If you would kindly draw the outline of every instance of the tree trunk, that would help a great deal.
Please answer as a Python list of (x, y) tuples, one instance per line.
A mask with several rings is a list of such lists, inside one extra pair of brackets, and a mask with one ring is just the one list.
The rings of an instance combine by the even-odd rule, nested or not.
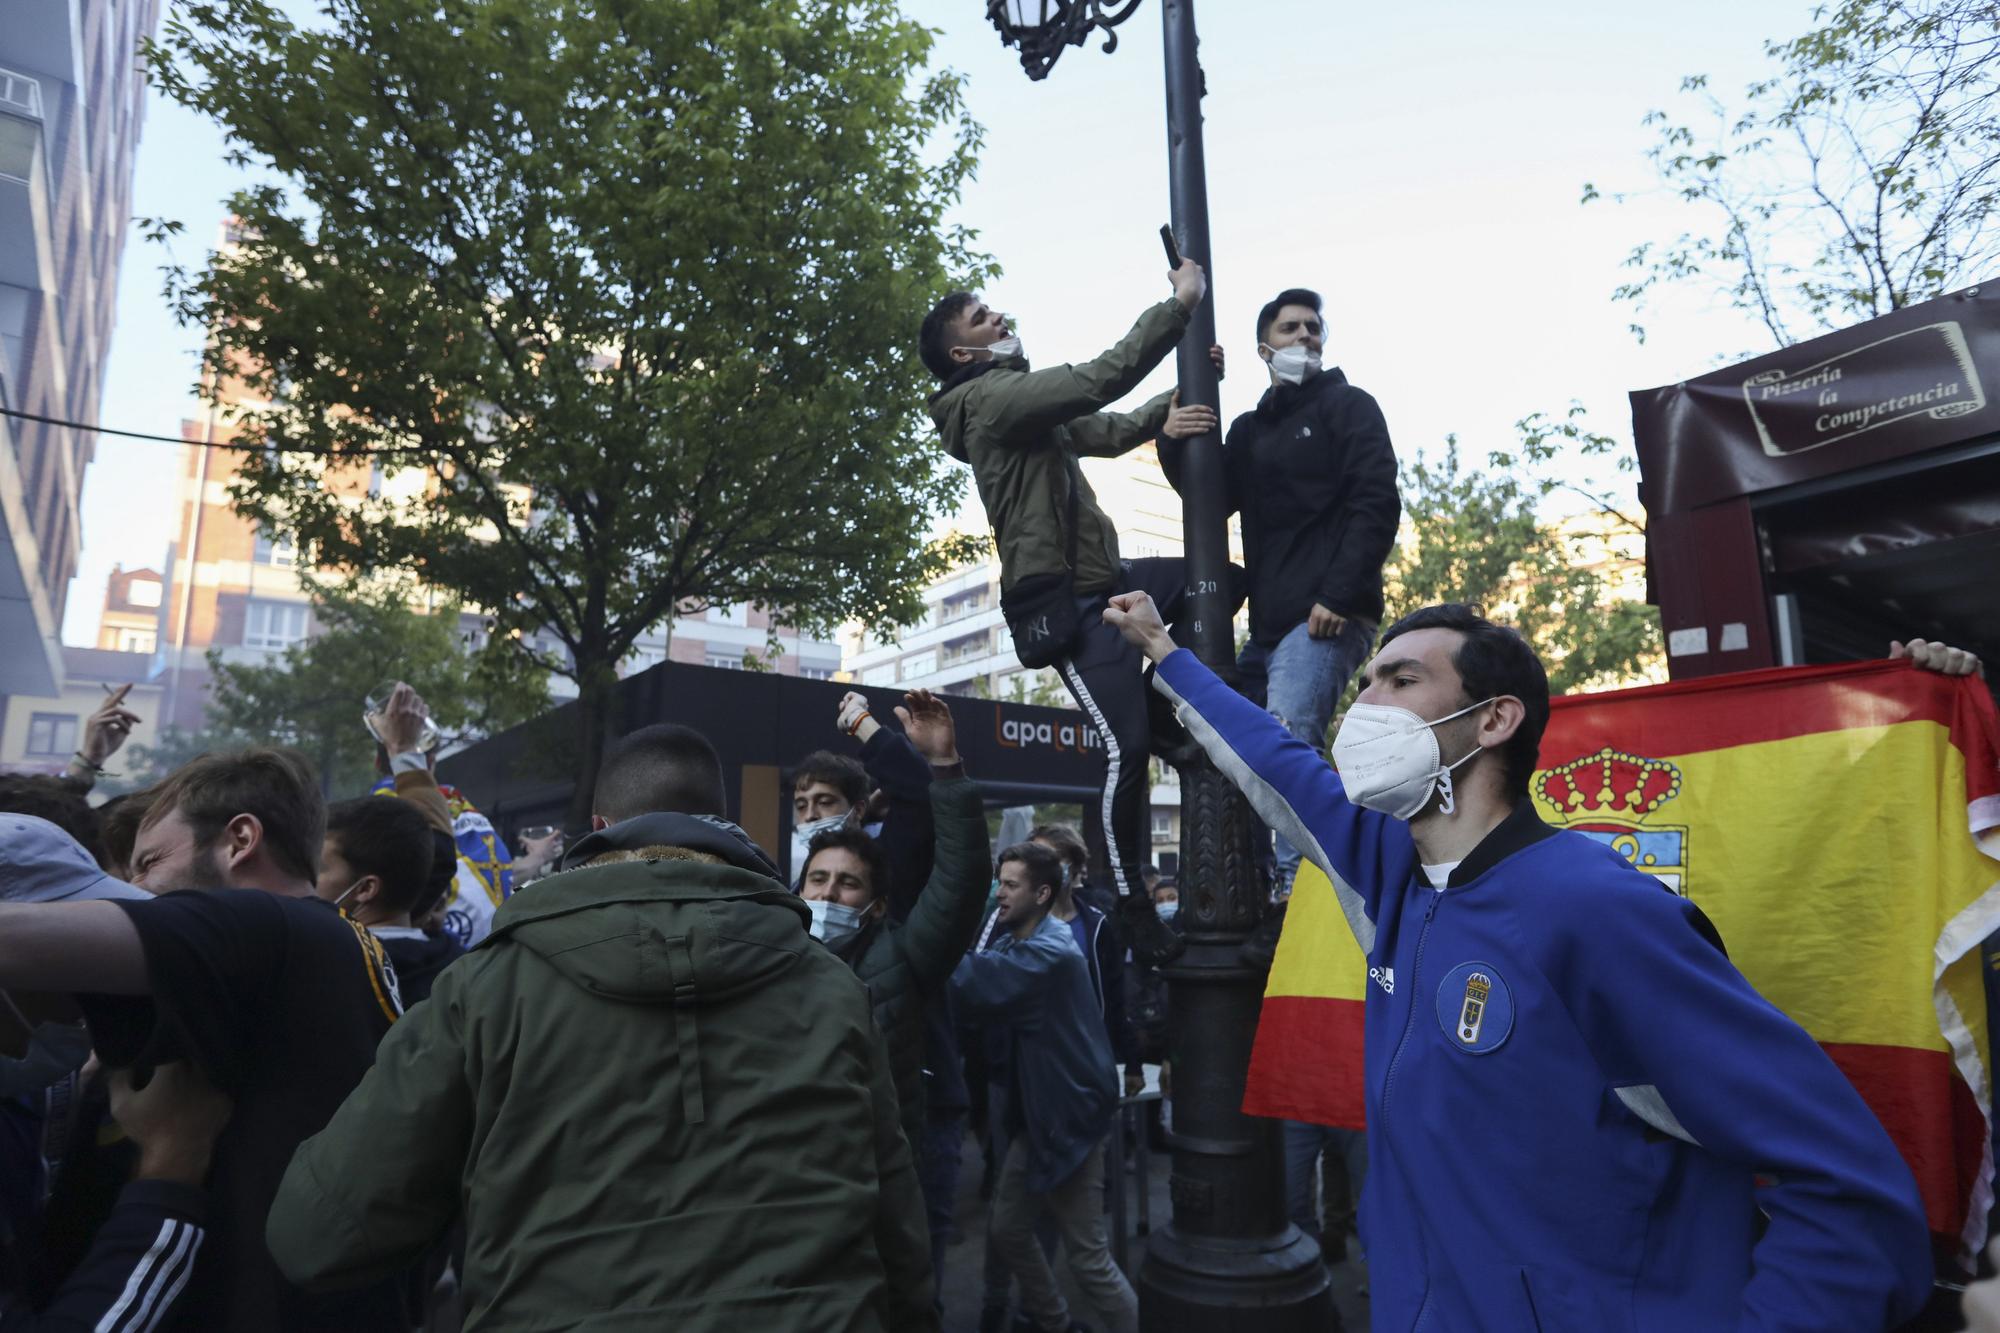
[(589, 662), (579, 659), (577, 676), (579, 687), (574, 736), (576, 761), (576, 781), (564, 822), (566, 837), (575, 837), (590, 832), (596, 781), (608, 742), (618, 723), (617, 673), (611, 662)]

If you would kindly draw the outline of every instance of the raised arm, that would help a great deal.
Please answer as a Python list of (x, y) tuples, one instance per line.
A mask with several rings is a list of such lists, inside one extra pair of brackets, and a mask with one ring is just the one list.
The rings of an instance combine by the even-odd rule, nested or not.
[(1036, 442), (1052, 428), (1103, 409), (1131, 392), (1180, 342), (1191, 312), (1206, 294), (1206, 277), (1190, 259), (1171, 275), (1177, 294), (1147, 309), (1121, 340), (1094, 360), (1024, 374), (989, 377), (982, 387), (981, 414), (1002, 444)]
[(1363, 953), (1373, 952), (1378, 904), (1384, 891), (1400, 890), (1416, 869), (1415, 851), (1406, 824), (1348, 803), (1337, 775), (1312, 747), (1294, 738), (1278, 720), (1231, 689), (1188, 652), (1174, 645), (1148, 595), (1130, 592), (1113, 598), (1103, 617), (1156, 664), (1154, 686), (1174, 702), (1179, 718), (1221, 771), (1242, 791), (1262, 819), (1327, 874)]
[(962, 776), (933, 783), (930, 790), (937, 847), (931, 876), (902, 933), (905, 956), (920, 987), (928, 989), (943, 983), (973, 944), (978, 934), (991, 879), (991, 851), (983, 804), (976, 785)]

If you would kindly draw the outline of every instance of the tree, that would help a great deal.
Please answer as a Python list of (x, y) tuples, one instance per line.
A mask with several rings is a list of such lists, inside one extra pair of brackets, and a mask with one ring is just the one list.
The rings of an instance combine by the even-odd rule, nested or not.
[(490, 615), (499, 638), (580, 688), (572, 824), (587, 816), (619, 664), (638, 637), (684, 607), (751, 602), (815, 633), (851, 618), (882, 627), (915, 619), (925, 582), (958, 552), (926, 540), (933, 518), (954, 506), (963, 481), (935, 464), (913, 336), (931, 300), (991, 270), (944, 215), (973, 169), (981, 131), (965, 114), (955, 74), (923, 75), (933, 36), (883, 0), (774, 0), (753, 4), (648, 4), (633, 0), (327, 0), (313, 29), (297, 27), (267, 0), (189, 0), (150, 50), (151, 75), (169, 97), (222, 123), (241, 162), (262, 164), (285, 182), (234, 196), (238, 240), (195, 273), (167, 270), (179, 318), (213, 331), (205, 362), (214, 380), (240, 376), (256, 404), (237, 412), (238, 438), (261, 445), (232, 491), (238, 509), (297, 539), (303, 562), (354, 578), (400, 569)]
[[(1816, 28), (1793, 40), (1765, 44), (1778, 71), (1748, 87), (1742, 108), (1732, 111), (1709, 92), (1705, 75), (1686, 78), (1681, 90), (1700, 99), (1709, 122), (1700, 130), (1658, 110), (1645, 119), (1661, 136), (1648, 154), (1664, 186), (1712, 219), (1712, 229), (1686, 231), (1670, 242), (1639, 244), (1626, 262), (1639, 275), (1616, 289), (1616, 298), (1640, 305), (1661, 284), (1690, 284), (1717, 292), (1761, 323), (1778, 346), (1897, 309), (1988, 276), (2000, 252), (2000, 11), (1988, 0), (1845, 0), (1815, 11)], [(1594, 186), (1585, 185), (1585, 202), (1600, 197)]]
[(454, 606), (421, 615), (405, 608), (392, 592), (380, 591), (368, 597), (324, 597), (314, 609), (326, 632), (288, 647), (277, 660), (262, 664), (230, 663), (212, 649), (207, 658), (214, 678), (206, 725), (200, 733), (170, 732), (136, 758), (156, 779), (203, 750), (249, 744), (284, 744), (300, 750), (313, 761), (328, 797), (363, 793), (374, 780), (375, 745), (362, 723), (363, 702), (373, 688), (388, 680), (405, 680), (423, 696), (446, 742), (479, 737), (533, 717), (548, 707), (547, 678), (518, 655), (489, 643), (474, 647), (460, 629), (460, 614)]
[[(1643, 525), (1602, 488), (1561, 480), (1548, 470), (1565, 453), (1587, 459), (1610, 456), (1617, 441), (1589, 430), (1579, 406), (1572, 406), (1561, 419), (1535, 414), (1518, 423), (1518, 446), (1489, 454), (1489, 471), (1465, 463), (1456, 437), (1449, 437), (1441, 457), (1421, 453), (1400, 470), (1406, 523), (1384, 573), (1390, 616), (1446, 600), (1474, 604), (1520, 631), (1543, 657), (1554, 694), (1612, 686), (1657, 673), (1663, 659), (1657, 611), (1613, 586), (1619, 540), (1643, 537)], [(1564, 515), (1545, 513), (1545, 502), (1563, 490), (1587, 499), (1588, 505)]]

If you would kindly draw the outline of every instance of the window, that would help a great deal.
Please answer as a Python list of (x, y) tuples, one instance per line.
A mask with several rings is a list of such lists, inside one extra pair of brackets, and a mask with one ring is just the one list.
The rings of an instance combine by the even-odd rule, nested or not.
[(31, 716), (27, 749), (28, 756), (67, 756), (75, 750), (77, 742), (78, 717), (74, 715), (36, 713)]
[(742, 654), (730, 655), (718, 653), (710, 653), (705, 656), (705, 664), (710, 667), (721, 669), (736, 670), (744, 670), (744, 663)]
[(984, 611), (988, 604), (988, 590), (985, 586), (946, 597), (940, 604), (939, 623), (950, 623)]
[(1152, 836), (1156, 838), (1166, 838), (1172, 836), (1172, 810), (1161, 808), (1152, 808), (1151, 813), (1151, 826)]
[(255, 538), (254, 562), (280, 568), (292, 568), (297, 566), (297, 548), (291, 540), (280, 537), (276, 538), (260, 528)]
[(933, 674), (938, 670), (938, 653), (934, 650), (913, 654), (901, 662), (901, 677), (906, 681)]
[(897, 679), (897, 663), (890, 662), (867, 669), (863, 674), (862, 684), (870, 686), (886, 686), (894, 684)]
[(737, 603), (730, 605), (716, 605), (709, 608), (706, 614), (706, 620), (711, 623), (740, 627), (748, 627), (748, 603)]
[(155, 650), (157, 645), (157, 631), (127, 628), (120, 630), (117, 642), (118, 651), (152, 654)]
[(304, 604), (251, 601), (247, 605), (243, 640), (244, 646), (261, 649), (282, 649), (305, 638), (307, 627), (307, 608)]
[(143, 580), (135, 579), (128, 582), (125, 599), (129, 605), (147, 608), (157, 608), (162, 604), (162, 584), (155, 580), (147, 579)]
[(835, 673), (836, 668), (823, 665), (803, 665), (799, 668), (798, 675), (802, 679), (823, 680), (831, 680)]

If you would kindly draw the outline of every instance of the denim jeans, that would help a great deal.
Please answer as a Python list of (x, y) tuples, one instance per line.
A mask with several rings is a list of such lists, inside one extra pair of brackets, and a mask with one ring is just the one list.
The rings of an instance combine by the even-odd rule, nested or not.
[[(1327, 745), (1326, 732), (1335, 706), (1350, 677), (1367, 660), (1378, 628), (1374, 623), (1349, 618), (1334, 638), (1311, 639), (1305, 622), (1293, 627), (1273, 648), (1251, 641), (1240, 651), (1238, 666), (1245, 695), (1259, 702), (1295, 736), (1325, 755)], [(1289, 893), (1301, 856), (1281, 835), (1275, 838), (1279, 896)]]
[[(1285, 1120), (1283, 1134), (1288, 1217), (1306, 1233), (1323, 1242), (1323, 1228), (1344, 1227), (1356, 1217), (1368, 1167), (1365, 1131)], [(1320, 1179), (1319, 1160), (1323, 1152), (1340, 1158), (1345, 1167), (1347, 1198), (1325, 1198), (1315, 1207), (1315, 1185)]]

